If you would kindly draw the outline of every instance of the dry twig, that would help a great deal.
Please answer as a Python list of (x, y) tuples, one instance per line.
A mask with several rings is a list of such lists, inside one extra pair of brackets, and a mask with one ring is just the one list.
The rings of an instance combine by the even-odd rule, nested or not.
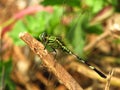
[(20, 35), (19, 35), (22, 40), (30, 47), (32, 51), (40, 57), (43, 63), (43, 65), (44, 63), (46, 67), (51, 70), (52, 73), (57, 77), (60, 82), (66, 86), (66, 88), (68, 88), (70, 90), (83, 90), (79, 84), (73, 79), (71, 75), (67, 72), (66, 71), (61, 65), (56, 62), (55, 63), (54, 57), (50, 55), (47, 51), (48, 50), (44, 50), (44, 48), (43, 44), (42, 44), (31, 36), (30, 34), (26, 33), (20, 33)]
[(109, 74), (105, 88), (105, 90), (109, 90), (111, 79), (114, 72), (114, 70), (113, 68)]
[[(77, 71), (77, 72), (82, 74), (87, 77), (91, 78), (93, 80), (97, 80), (104, 83), (107, 82), (105, 81), (107, 80), (102, 78), (98, 75), (92, 70), (79, 63), (75, 62), (73, 62), (68, 65), (70, 69), (75, 70), (73, 71)], [(111, 79), (110, 83), (112, 87), (113, 86), (120, 87), (120, 79), (117, 77), (113, 76)], [(71, 67), (72, 67), (73, 68), (71, 68)], [(83, 70), (84, 70), (84, 71), (83, 72)], [(94, 76), (94, 77), (93, 78), (93, 76)], [(108, 77), (109, 79), (109, 76)]]
[(93, 49), (93, 46), (94, 48), (96, 44), (97, 44), (102, 40), (110, 35), (112, 33), (110, 31), (106, 31), (98, 37), (92, 42), (85, 47), (84, 50), (85, 51), (87, 51)]

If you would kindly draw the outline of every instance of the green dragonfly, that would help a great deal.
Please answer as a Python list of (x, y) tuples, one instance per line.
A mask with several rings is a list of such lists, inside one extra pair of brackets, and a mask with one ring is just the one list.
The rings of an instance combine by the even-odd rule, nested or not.
[(45, 33), (44, 31), (41, 35), (40, 33), (39, 39), (40, 37), (40, 41), (45, 45), (45, 49), (47, 45), (48, 46), (51, 47), (56, 53), (55, 49), (59, 49), (58, 48), (69, 54), (74, 56), (80, 61), (85, 64), (90, 68), (93, 70), (102, 77), (105, 78), (107, 78), (105, 74), (104, 74), (100, 71), (94, 67), (92, 66), (80, 57), (75, 54), (70, 50), (66, 47), (60, 39), (59, 37), (51, 36), (47, 35), (46, 31)]

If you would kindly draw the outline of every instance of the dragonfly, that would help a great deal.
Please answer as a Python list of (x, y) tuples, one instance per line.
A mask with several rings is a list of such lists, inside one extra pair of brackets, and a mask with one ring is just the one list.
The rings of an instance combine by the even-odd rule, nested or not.
[(60, 49), (69, 54), (74, 56), (80, 61), (84, 64), (88, 66), (89, 68), (93, 70), (99, 75), (103, 78), (107, 78), (107, 76), (103, 73), (93, 66), (91, 65), (86, 61), (82, 58), (75, 54), (63, 44), (63, 43), (60, 39), (59, 37), (49, 35), (45, 32), (44, 32), (40, 34), (39, 37), (40, 41), (45, 45), (45, 49), (47, 45), (48, 46), (50, 47), (56, 52), (55, 50), (59, 48)]

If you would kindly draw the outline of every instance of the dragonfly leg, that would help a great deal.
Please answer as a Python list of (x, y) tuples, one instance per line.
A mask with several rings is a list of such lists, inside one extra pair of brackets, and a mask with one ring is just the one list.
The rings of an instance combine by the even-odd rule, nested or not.
[(47, 40), (44, 45), (45, 46), (44, 49), (45, 50), (47, 46), (47, 44), (50, 42)]
[(55, 48), (51, 47), (51, 48), (53, 51), (54, 53), (55, 51), (54, 59), (55, 63), (54, 61), (54, 68), (56, 66), (56, 62), (58, 61), (55, 60), (57, 56), (57, 52)]
[(51, 47), (53, 51), (54, 52), (55, 52), (54, 60), (55, 58), (56, 60), (57, 53), (56, 49), (52, 47)]

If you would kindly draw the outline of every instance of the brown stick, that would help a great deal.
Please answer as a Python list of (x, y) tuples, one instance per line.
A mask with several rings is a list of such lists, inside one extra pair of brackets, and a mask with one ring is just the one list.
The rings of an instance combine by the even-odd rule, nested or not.
[(105, 88), (105, 90), (109, 90), (110, 86), (111, 79), (113, 75), (114, 71), (114, 69), (112, 69), (110, 73), (109, 71), (109, 74)]
[(98, 37), (92, 42), (85, 47), (84, 50), (85, 51), (87, 51), (93, 49), (94, 46), (95, 48), (95, 45), (103, 39), (109, 36), (111, 33), (110, 31), (107, 31), (105, 32)]
[(59, 63), (55, 62), (55, 61), (54, 57), (50, 55), (47, 51), (48, 50), (44, 50), (44, 48), (43, 44), (38, 41), (31, 36), (30, 34), (26, 33), (20, 33), (19, 37), (30, 47), (32, 51), (40, 57), (43, 63), (43, 65), (44, 63), (46, 67), (51, 70), (52, 73), (57, 77), (60, 82), (66, 86), (66, 88), (68, 88), (70, 90), (83, 90), (79, 84), (73, 79), (71, 75), (67, 72), (66, 71)]

